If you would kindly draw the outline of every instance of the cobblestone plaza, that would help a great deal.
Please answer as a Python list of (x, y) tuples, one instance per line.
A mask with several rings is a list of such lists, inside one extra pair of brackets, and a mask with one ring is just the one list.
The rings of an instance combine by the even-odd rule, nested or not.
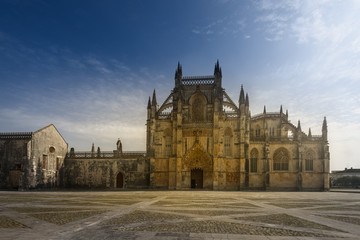
[(0, 192), (0, 239), (341, 239), (359, 239), (360, 233), (360, 194), (341, 192), (233, 192), (211, 191), (150, 191), (88, 192)]

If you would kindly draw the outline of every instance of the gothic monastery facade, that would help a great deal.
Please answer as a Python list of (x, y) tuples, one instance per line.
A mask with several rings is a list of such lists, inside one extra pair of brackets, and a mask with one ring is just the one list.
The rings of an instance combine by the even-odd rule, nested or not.
[(279, 112), (273, 113), (267, 113), (265, 107), (263, 113), (251, 116), (249, 106), (249, 98), (241, 85), (239, 100), (235, 103), (222, 87), (222, 72), (218, 61), (214, 70), (214, 74), (210, 76), (198, 76), (188, 77), (182, 75), (182, 67), (179, 63), (175, 75), (175, 86), (166, 100), (158, 107), (155, 90), (152, 99), (149, 98), (147, 110), (147, 152), (150, 159), (150, 186), (154, 188), (175, 189), (181, 189), (200, 188), (218, 190), (262, 189), (279, 190), (329, 190), (329, 154), (326, 117), (324, 118), (321, 136), (312, 136), (310, 129), (308, 135), (301, 130), (300, 121), (296, 127), (288, 120), (288, 112), (284, 113), (281, 106)]

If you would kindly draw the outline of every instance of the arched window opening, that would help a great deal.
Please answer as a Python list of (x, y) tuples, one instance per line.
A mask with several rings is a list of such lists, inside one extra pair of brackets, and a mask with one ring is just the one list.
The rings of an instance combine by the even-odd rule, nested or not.
[(254, 148), (254, 150), (253, 148), (250, 154), (250, 171), (253, 172), (257, 172), (258, 157), (259, 155), (258, 150)]
[(171, 134), (169, 129), (166, 129), (164, 132), (164, 144), (165, 146), (164, 153), (166, 157), (170, 157), (171, 155), (171, 149), (172, 141)]
[(231, 129), (227, 128), (225, 132), (224, 141), (224, 155), (227, 156), (231, 156), (231, 138), (232, 134), (231, 133)]
[(288, 151), (284, 148), (280, 148), (275, 151), (273, 158), (273, 170), (276, 171), (284, 171), (288, 170), (289, 166), (289, 159), (290, 159)]
[(203, 95), (199, 94), (197, 94), (191, 98), (191, 115), (192, 121), (197, 122), (201, 122), (206, 120), (206, 99)]
[(290, 129), (289, 131), (288, 129), (287, 136), (289, 139), (293, 139), (293, 133)]
[(169, 156), (171, 155), (171, 136), (166, 136), (165, 139), (165, 150), (166, 156), (170, 157)]
[(270, 129), (270, 136), (275, 136), (275, 128), (273, 127), (271, 128)]
[(305, 171), (313, 171), (313, 167), (314, 153), (312, 151), (308, 151), (307, 153), (306, 151), (305, 158)]
[(256, 127), (255, 134), (256, 137), (260, 137), (260, 126), (257, 125)]

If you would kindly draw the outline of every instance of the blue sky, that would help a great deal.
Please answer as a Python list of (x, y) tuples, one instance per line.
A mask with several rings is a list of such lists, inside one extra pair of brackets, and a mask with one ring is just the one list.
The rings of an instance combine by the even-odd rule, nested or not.
[(164, 101), (174, 86), (174, 73), (178, 61), (182, 62), (184, 75), (212, 75), (215, 62), (219, 59), (223, 74), (223, 86), (233, 100), (238, 101), (241, 83), (249, 94), (252, 115), (262, 112), (264, 104), (268, 111), (279, 111), (280, 105), (289, 110), (289, 118), (295, 125), (300, 118), (303, 131), (307, 132), (310, 127), (313, 135), (320, 135), (323, 117), (327, 116), (332, 170), (348, 167), (360, 168), (360, 160), (357, 154), (360, 138), (360, 32), (360, 1), (311, 1), (262, 0), (256, 1), (207, 0), (157, 1), (28, 1), (0, 0), (0, 79), (1, 83), (0, 108), (0, 131), (34, 131), (51, 123), (55, 124), (70, 146), (78, 150), (90, 150), (93, 142), (103, 150), (114, 150), (117, 137), (122, 139), (124, 150), (145, 150), (145, 128), (147, 100), (153, 89), (157, 90), (158, 103)]

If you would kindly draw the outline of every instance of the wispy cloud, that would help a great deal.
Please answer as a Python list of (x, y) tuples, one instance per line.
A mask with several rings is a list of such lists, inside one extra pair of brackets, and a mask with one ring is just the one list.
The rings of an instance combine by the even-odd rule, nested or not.
[(267, 34), (266, 40), (281, 40), (285, 37), (295, 37), (299, 43), (303, 43), (312, 42), (316, 43), (324, 41), (337, 44), (341, 42), (352, 34), (358, 32), (360, 24), (356, 17), (360, 9), (360, 3), (356, 1), (337, 2), (331, 1), (289, 1), (285, 0), (281, 1), (266, 0), (254, 2), (261, 14), (253, 21), (263, 24), (262, 27)]
[[(16, 52), (22, 61), (32, 58), (33, 64), (42, 70), (29, 77), (27, 71), (22, 73), (29, 83), (24, 86), (15, 83), (7, 82), (10, 86), (8, 92), (2, 92), (2, 98), (14, 103), (7, 106), (3, 104), (0, 110), (1, 132), (5, 129), (12, 129), (9, 131), (34, 131), (50, 123), (54, 123), (71, 146), (79, 150), (88, 150), (93, 141), (104, 150), (111, 150), (118, 137), (122, 138), (125, 150), (145, 150), (145, 134), (146, 106), (148, 97), (152, 92), (152, 88), (157, 88), (161, 91), (165, 86), (160, 86), (155, 82), (162, 82), (165, 76), (160, 73), (152, 73), (148, 67), (141, 67), (133, 69), (117, 59), (110, 59), (104, 60), (95, 55), (87, 56), (76, 55), (67, 50), (56, 47), (48, 50), (42, 49), (32, 49), (21, 43), (7, 41), (8, 46), (6, 52), (10, 54)], [(41, 83), (34, 87), (35, 79), (41, 79)], [(2, 79), (12, 76), (2, 73)], [(160, 93), (159, 99), (164, 98)], [(147, 81), (152, 78), (153, 82)]]
[(191, 31), (193, 34), (200, 35), (208, 35), (212, 34), (223, 35), (235, 35), (239, 33), (244, 32), (247, 26), (246, 18), (245, 18), (238, 13), (240, 12), (234, 11), (233, 13), (219, 18), (214, 20), (206, 25), (197, 27), (192, 29)]

